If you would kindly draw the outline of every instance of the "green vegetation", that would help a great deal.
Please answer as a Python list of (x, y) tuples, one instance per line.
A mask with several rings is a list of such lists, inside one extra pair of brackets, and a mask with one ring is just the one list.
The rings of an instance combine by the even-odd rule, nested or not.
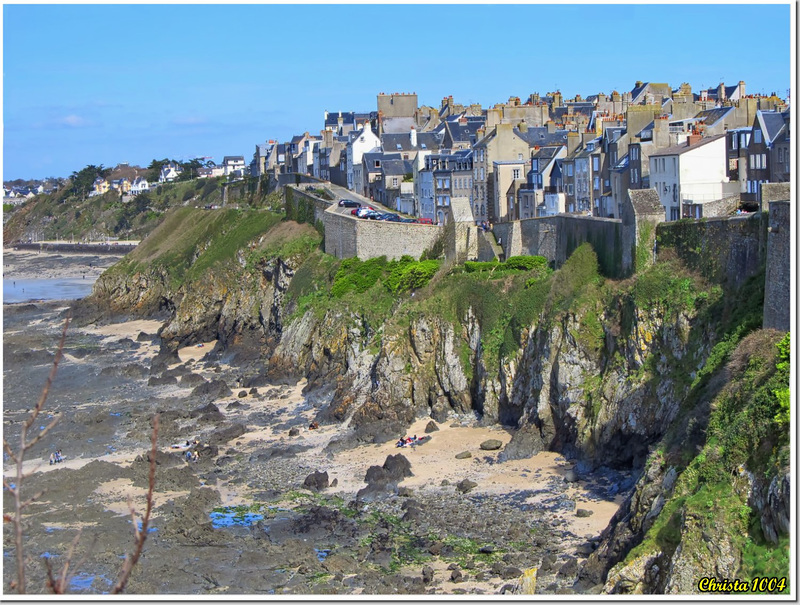
[(3, 213), (6, 214), (10, 213), (17, 207), (13, 204), (7, 203), (3, 203)]

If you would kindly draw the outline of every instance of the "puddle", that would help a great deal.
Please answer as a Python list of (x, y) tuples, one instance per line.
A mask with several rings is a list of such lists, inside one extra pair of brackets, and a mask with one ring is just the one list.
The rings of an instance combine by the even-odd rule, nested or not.
[(228, 513), (218, 512), (211, 512), (210, 516), (213, 528), (223, 528), (235, 526), (249, 526), (264, 518), (262, 514), (252, 513), (241, 514), (233, 512)]

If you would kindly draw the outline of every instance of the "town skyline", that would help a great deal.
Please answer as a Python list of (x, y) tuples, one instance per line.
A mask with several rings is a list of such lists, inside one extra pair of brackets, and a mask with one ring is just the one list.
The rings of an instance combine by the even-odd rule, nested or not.
[[(65, 177), (89, 164), (111, 166), (121, 162), (146, 166), (152, 159), (211, 156), (219, 163), (225, 155), (243, 155), (248, 162), (256, 145), (270, 139), (285, 141), (306, 131), (313, 135), (322, 129), (324, 111), (374, 112), (378, 93), (417, 93), (420, 105), (436, 106), (451, 94), (456, 102), (490, 107), (514, 97), (559, 90), (565, 98), (630, 91), (636, 81), (664, 82), (675, 88), (686, 81), (696, 90), (745, 81), (748, 93), (790, 97), (794, 70), (793, 4), (622, 5), (509, 5), (524, 23), (570, 23), (576, 44), (558, 44), (503, 35), (509, 19), (486, 5), (388, 6), (352, 5), (315, 5), (310, 15), (307, 7), (276, 5), (209, 6), (184, 4), (166, 7), (149, 5), (4, 6), (4, 111), (3, 180)], [(597, 58), (619, 29), (647, 32), (646, 41), (665, 40), (613, 53), (630, 57), (587, 70), (573, 67)], [(731, 32), (757, 19), (774, 27), (748, 29), (758, 53), (713, 51), (730, 43)], [(673, 31), (676, 23), (690, 26), (713, 16), (717, 25), (686, 37)], [(72, 43), (67, 24), (88, 24), (96, 36)], [(481, 53), (461, 34), (479, 23), (485, 33)], [(138, 23), (140, 33), (130, 38), (103, 23)], [(41, 34), (34, 49), (24, 42), (22, 25), (28, 23)], [(238, 25), (235, 29), (215, 27), (222, 15)], [(391, 50), (396, 39), (395, 51), (374, 52), (376, 43)], [(270, 26), (288, 21), (297, 27)], [(663, 10), (671, 10), (671, 19), (663, 19)], [(268, 41), (261, 45), (266, 22)], [(114, 52), (97, 53), (104, 46)], [(436, 34), (420, 35), (427, 28)]]

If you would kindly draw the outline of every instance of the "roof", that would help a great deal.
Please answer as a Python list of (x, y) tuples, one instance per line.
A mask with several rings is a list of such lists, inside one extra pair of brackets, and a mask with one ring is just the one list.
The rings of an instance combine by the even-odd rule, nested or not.
[(410, 161), (398, 159), (389, 159), (382, 162), (382, 171), (385, 175), (398, 176), (403, 176), (413, 172), (413, 167)]
[(734, 106), (729, 106), (727, 107), (723, 107), (706, 110), (704, 110), (696, 114), (695, 118), (704, 120), (705, 124), (710, 126), (722, 119), (730, 113), (734, 111)]
[(551, 134), (546, 127), (529, 127), (526, 133), (518, 130), (518, 128), (514, 128), (514, 133), (526, 142), (531, 146), (538, 145), (542, 147), (555, 144), (566, 143), (567, 139), (567, 130), (557, 130)]
[(655, 189), (629, 189), (628, 194), (635, 211), (638, 214), (653, 214), (664, 213), (664, 208), (660, 201), (659, 196)]
[(649, 155), (649, 157), (681, 155), (687, 152), (693, 151), (698, 148), (706, 145), (721, 138), (725, 137), (725, 133), (703, 138), (699, 141), (689, 146), (686, 142), (664, 149), (663, 149)]
[(244, 162), (244, 157), (242, 156), (224, 156), (223, 160), (223, 164), (229, 161), (234, 162), (235, 162), (239, 161)]
[(763, 111), (759, 110), (757, 113), (757, 118), (761, 125), (761, 129), (767, 144), (771, 144), (774, 139), (778, 136), (785, 126), (785, 120), (783, 115), (776, 111)]

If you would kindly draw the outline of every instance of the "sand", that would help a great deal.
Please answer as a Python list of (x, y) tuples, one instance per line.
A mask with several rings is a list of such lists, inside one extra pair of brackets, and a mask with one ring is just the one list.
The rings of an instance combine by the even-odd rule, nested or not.
[(41, 252), (3, 248), (3, 279), (17, 279), (22, 280), (80, 278), (95, 280), (109, 267), (119, 261), (122, 255), (104, 254), (90, 254)]

